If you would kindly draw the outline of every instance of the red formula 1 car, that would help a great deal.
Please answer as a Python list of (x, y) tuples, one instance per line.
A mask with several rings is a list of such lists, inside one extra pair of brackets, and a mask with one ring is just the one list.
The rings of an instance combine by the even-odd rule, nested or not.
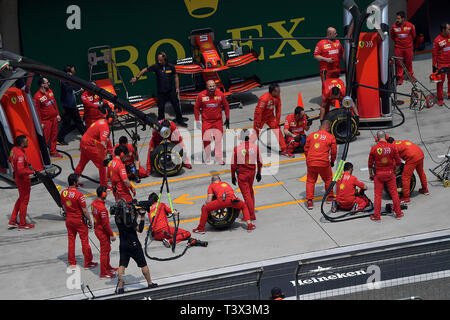
[(205, 82), (211, 79), (215, 81), (218, 89), (222, 90), (227, 97), (235, 93), (241, 93), (252, 89), (261, 86), (259, 79), (255, 76), (246, 79), (242, 78), (227, 78), (227, 83), (224, 83), (218, 73), (234, 67), (239, 67), (258, 60), (257, 53), (253, 51), (247, 54), (242, 54), (242, 49), (238, 48), (234, 51), (230, 51), (220, 50), (214, 41), (214, 31), (210, 28), (194, 30), (190, 33), (190, 40), (192, 51), (192, 57), (179, 60), (175, 66), (177, 73), (192, 75), (192, 85), (181, 88), (180, 96), (180, 100), (184, 102), (195, 102), (198, 94), (206, 88)]

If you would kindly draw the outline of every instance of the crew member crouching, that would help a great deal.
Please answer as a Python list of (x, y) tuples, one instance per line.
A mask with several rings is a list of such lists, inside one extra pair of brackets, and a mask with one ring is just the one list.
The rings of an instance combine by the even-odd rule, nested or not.
[(303, 149), (306, 142), (306, 135), (305, 131), (308, 131), (312, 123), (313, 122), (306, 117), (303, 107), (297, 106), (295, 109), (294, 114), (288, 115), (285, 120), (284, 131), (287, 148), (288, 153), (292, 154), (296, 152), (303, 152)]
[(139, 156), (136, 149), (133, 145), (128, 143), (128, 140), (126, 136), (121, 136), (119, 139), (119, 144), (114, 146), (114, 150), (119, 146), (123, 146), (128, 149), (128, 153), (125, 157), (123, 164), (124, 163), (129, 180), (134, 180), (139, 183), (140, 182), (140, 178), (144, 178), (148, 176), (144, 167), (140, 165)]
[[(369, 205), (369, 199), (364, 195), (362, 190), (367, 190), (367, 186), (363, 183), (359, 181), (356, 177), (352, 175), (353, 169), (353, 163), (347, 162), (344, 166), (344, 171), (341, 179), (337, 181), (336, 188), (337, 186), (336, 195), (336, 203), (338, 208), (344, 210), (350, 210), (354, 212), (361, 211)], [(356, 187), (360, 187), (360, 192), (356, 196)]]

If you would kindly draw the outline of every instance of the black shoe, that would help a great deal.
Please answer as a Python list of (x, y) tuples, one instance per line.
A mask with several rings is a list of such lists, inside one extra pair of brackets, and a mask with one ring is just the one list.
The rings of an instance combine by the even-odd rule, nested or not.
[(178, 126), (186, 128), (187, 126), (188, 128), (188, 124), (186, 123), (182, 120), (174, 120), (174, 121)]
[(66, 146), (69, 144), (63, 140), (57, 140), (57, 144), (61, 145)]
[(158, 284), (156, 283), (150, 283), (152, 284), (148, 284), (148, 287), (149, 289), (158, 287)]
[(118, 288), (116, 292), (116, 294), (124, 294), (124, 288)]

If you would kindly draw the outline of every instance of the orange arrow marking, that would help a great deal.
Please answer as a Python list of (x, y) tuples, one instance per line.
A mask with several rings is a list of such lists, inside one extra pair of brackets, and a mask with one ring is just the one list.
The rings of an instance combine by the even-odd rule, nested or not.
[[(302, 178), (298, 179), (298, 181), (303, 182), (307, 183), (306, 182), (307, 178), (307, 175), (303, 176)], [(321, 178), (318, 178), (317, 182), (315, 183), (322, 183), (323, 181), (322, 182)]]

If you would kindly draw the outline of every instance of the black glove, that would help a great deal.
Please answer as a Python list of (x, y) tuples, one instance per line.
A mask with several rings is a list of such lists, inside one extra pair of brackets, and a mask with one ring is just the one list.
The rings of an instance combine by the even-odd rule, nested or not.
[(334, 166), (334, 162), (330, 162), (332, 163), (330, 164), (333, 169)]
[(307, 126), (310, 127), (312, 125), (313, 121), (314, 120), (312, 120), (307, 117)]
[(301, 140), (301, 135), (297, 135), (294, 139), (294, 141), (299, 143)]
[(432, 68), (433, 72), (434, 73), (438, 71), (438, 70), (437, 66), (433, 66), (433, 70)]
[(232, 184), (235, 185), (236, 185), (236, 181), (237, 183), (236, 178), (237, 177), (232, 177)]
[(229, 119), (226, 119), (224, 124), (227, 130), (228, 129), (230, 128), (230, 124)]
[(258, 173), (256, 175), (256, 181), (259, 182), (261, 181), (261, 175), (262, 174)]

